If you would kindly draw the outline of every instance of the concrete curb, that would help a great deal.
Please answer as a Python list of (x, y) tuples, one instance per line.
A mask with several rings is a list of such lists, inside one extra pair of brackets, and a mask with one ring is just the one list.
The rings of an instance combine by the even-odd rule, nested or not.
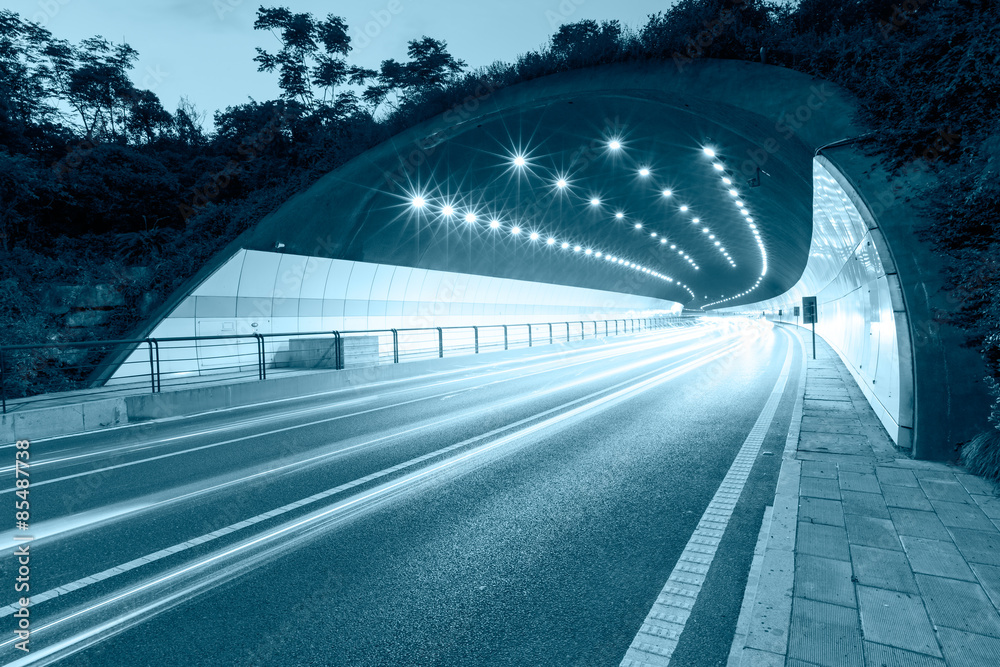
[(741, 629), (739, 622), (727, 666), (732, 667), (768, 665), (784, 665), (788, 646), (794, 578), (794, 553), (798, 515), (798, 505), (801, 465), (796, 456), (803, 414), (807, 366), (806, 353), (799, 340), (801, 355), (799, 385), (792, 411), (778, 478), (774, 503), (770, 512), (765, 513), (767, 536), (761, 551), (757, 572), (752, 564), (741, 613), (745, 626)]

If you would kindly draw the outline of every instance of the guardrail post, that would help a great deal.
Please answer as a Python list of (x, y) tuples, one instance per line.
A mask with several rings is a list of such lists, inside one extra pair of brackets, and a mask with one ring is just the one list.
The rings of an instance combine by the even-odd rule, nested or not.
[(529, 347), (533, 347), (532, 332), (532, 326), (533, 325), (529, 324), (527, 325), (528, 329), (528, 337)]
[(262, 380), (266, 379), (264, 367), (264, 353), (263, 338), (261, 334), (254, 332), (253, 336), (257, 345), (258, 365), (258, 379)]
[(550, 345), (554, 343), (553, 329), (553, 325), (552, 323), (548, 323), (549, 332), (550, 344)]
[(334, 337), (335, 355), (334, 353), (335, 365), (335, 370), (343, 370), (345, 366), (343, 357), (342, 336), (338, 331), (333, 331), (331, 332)]
[(393, 363), (398, 365), (399, 361), (399, 354), (398, 333), (397, 329), (391, 329), (393, 337)]
[(566, 339), (568, 343), (570, 340), (570, 323), (566, 321)]
[(508, 329), (507, 325), (501, 325), (503, 326), (504, 338), (504, 347), (505, 351), (509, 349), (508, 346)]
[(443, 358), (444, 354), (443, 334), (443, 330), (441, 327), (437, 327), (438, 334), (439, 350), (439, 358)]
[(2, 402), (2, 413), (6, 415), (6, 386), (5, 355), (4, 348), (0, 346), (0, 402)]
[(151, 393), (156, 393), (155, 370), (153, 348), (152, 342), (147, 338), (144, 342), (148, 345), (149, 366), (151, 389)]
[(581, 330), (581, 340), (585, 339), (585, 331), (584, 322), (580, 320)]
[(474, 329), (475, 349), (475, 354), (479, 354), (479, 335), (478, 326), (474, 326), (473, 329)]
[(605, 337), (609, 337), (609, 328), (608, 321), (606, 320), (604, 321), (605, 327)]
[(151, 339), (154, 348), (155, 354), (156, 378), (156, 387), (155, 392), (159, 393), (162, 391), (161, 378), (160, 353), (158, 341), (154, 338)]

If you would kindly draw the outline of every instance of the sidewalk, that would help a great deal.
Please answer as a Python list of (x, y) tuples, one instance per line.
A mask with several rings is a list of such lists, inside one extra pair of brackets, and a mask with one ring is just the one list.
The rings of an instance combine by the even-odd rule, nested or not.
[[(849, 372), (829, 345), (817, 338), (817, 360), (809, 358), (804, 395), (799, 398), (783, 460), (774, 506), (765, 514), (728, 666), (771, 665), (841, 667), (1000, 666), (1000, 501), (990, 483), (955, 466), (912, 460), (896, 450)], [(794, 427), (801, 414), (800, 429)]]

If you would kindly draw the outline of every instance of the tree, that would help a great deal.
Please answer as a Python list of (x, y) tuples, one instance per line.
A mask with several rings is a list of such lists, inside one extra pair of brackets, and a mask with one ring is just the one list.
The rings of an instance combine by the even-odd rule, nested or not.
[(366, 90), (363, 96), (367, 103), (376, 106), (386, 100), (391, 93), (401, 94), (409, 103), (416, 103), (431, 94), (441, 92), (447, 85), (454, 83), (467, 65), (464, 61), (458, 60), (448, 53), (446, 42), (425, 36), (408, 43), (408, 63), (400, 63), (393, 59), (383, 60), (378, 77), (378, 83)]
[(261, 72), (279, 72), (279, 86), (285, 99), (298, 101), (307, 106), (314, 106), (316, 102), (314, 88), (322, 91), (321, 104), (333, 103), (336, 89), (351, 77), (351, 68), (345, 63), (345, 57), (351, 50), (346, 21), (329, 13), (324, 21), (317, 21), (310, 13), (293, 13), (285, 7), (269, 8), (259, 7), (254, 29), (271, 31), (281, 43), (281, 49), (274, 54), (258, 47), (255, 59)]

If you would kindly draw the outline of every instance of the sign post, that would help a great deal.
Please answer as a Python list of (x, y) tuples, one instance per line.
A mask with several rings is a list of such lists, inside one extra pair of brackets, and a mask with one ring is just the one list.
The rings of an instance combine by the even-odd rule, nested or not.
[(815, 325), (818, 319), (817, 296), (802, 297), (802, 302), (803, 324), (812, 324), (812, 336), (813, 358), (816, 359)]

